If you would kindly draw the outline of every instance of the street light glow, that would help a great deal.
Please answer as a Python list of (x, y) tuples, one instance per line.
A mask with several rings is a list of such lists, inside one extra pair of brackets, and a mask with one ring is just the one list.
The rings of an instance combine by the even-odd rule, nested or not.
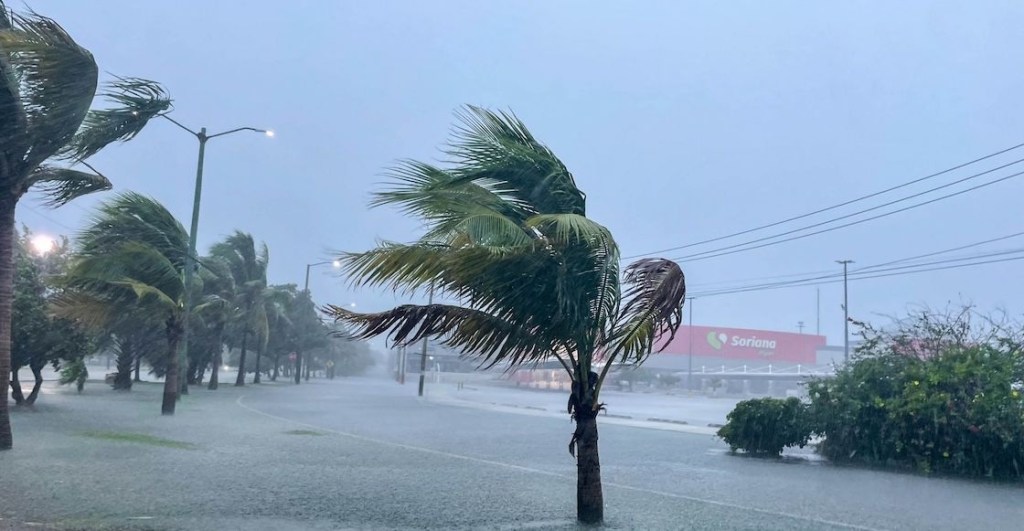
[(40, 255), (45, 255), (56, 248), (57, 244), (55, 239), (46, 235), (36, 235), (31, 239), (30, 244), (35, 252)]
[(272, 130), (267, 130), (264, 132), (267, 137), (273, 137), (275, 136), (275, 132)]

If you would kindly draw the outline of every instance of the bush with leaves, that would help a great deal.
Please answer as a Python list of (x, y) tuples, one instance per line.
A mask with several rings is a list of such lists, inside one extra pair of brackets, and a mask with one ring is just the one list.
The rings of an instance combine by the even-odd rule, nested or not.
[(863, 325), (864, 342), (851, 363), (839, 370), (835, 378), (811, 382), (808, 387), (816, 429), (825, 438), (818, 451), (831, 459), (912, 468), (922, 471), (984, 477), (1024, 477), (1024, 362), (1019, 335), (1007, 326), (996, 326), (988, 319), (982, 326), (972, 322), (973, 313), (969, 308), (950, 313), (919, 312), (884, 332)]
[(807, 410), (807, 406), (794, 396), (786, 399), (762, 398), (739, 402), (727, 416), (727, 423), (717, 433), (734, 451), (741, 450), (751, 454), (777, 456), (787, 447), (798, 446), (802, 448), (807, 444), (812, 433), (811, 418)]
[(66, 364), (60, 371), (59, 383), (62, 385), (67, 385), (72, 383), (76, 384), (76, 388), (79, 393), (83, 391), (86, 380), (87, 381), (89, 373), (83, 358), (78, 358)]

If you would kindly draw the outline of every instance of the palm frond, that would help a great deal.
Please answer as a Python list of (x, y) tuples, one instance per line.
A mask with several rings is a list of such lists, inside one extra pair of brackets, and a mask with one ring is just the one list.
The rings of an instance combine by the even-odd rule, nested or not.
[(3, 66), (7, 88), (3, 93), (9, 96), (17, 94), (18, 102), (7, 99), (0, 110), (0, 128), (4, 150), (10, 154), (8, 162), (18, 170), (9, 172), (27, 177), (28, 172), (52, 156), (71, 141), (86, 115), (97, 88), (98, 68), (90, 52), (77, 44), (56, 21), (34, 13), (26, 15), (12, 14), (8, 27), (0, 31), (0, 62)]
[(412, 305), (403, 305), (385, 312), (365, 314), (353, 312), (341, 307), (330, 305), (320, 310), (338, 323), (344, 323), (353, 328), (348, 332), (357, 339), (365, 339), (385, 335), (392, 344), (408, 345), (429, 337), (437, 337), (446, 345), (468, 354), (477, 354), (490, 365), (505, 361), (514, 364), (545, 360), (551, 355), (555, 346), (550, 340), (550, 336), (541, 328), (527, 328), (481, 311), (451, 305), (433, 304), (424, 306)]
[(83, 291), (65, 290), (52, 301), (51, 310), (55, 316), (75, 320), (95, 330), (100, 330), (109, 326), (124, 311), (124, 307), (119, 307), (100, 295)]
[(384, 287), (395, 290), (404, 289), (410, 291), (421, 288), (440, 276), (443, 271), (442, 261), (445, 255), (446, 246), (428, 243), (404, 244), (382, 242), (377, 248), (361, 253), (342, 253), (338, 259), (341, 265), (341, 272), (348, 277), (353, 284), (374, 287)]
[(526, 220), (526, 226), (531, 229), (535, 229), (545, 236), (548, 241), (563, 245), (568, 245), (578, 243), (593, 244), (603, 248), (612, 248), (616, 247), (613, 237), (608, 229), (583, 215), (571, 213), (559, 213), (557, 214), (538, 214)]
[(172, 101), (162, 86), (156, 82), (140, 78), (124, 77), (116, 77), (114, 81), (108, 84), (102, 96), (110, 103), (111, 107), (89, 111), (73, 139), (60, 153), (68, 159), (83, 160), (94, 155), (111, 143), (129, 141), (140, 133), (150, 120), (171, 109)]
[(94, 294), (103, 299), (136, 304), (140, 307), (152, 308), (156, 313), (173, 312), (179, 309), (184, 293), (182, 270), (156, 248), (140, 241), (125, 241), (120, 246), (106, 248), (103, 253), (82, 255), (71, 264), (64, 281), (66, 289)]
[(662, 340), (665, 345), (672, 339), (681, 324), (686, 293), (685, 276), (676, 262), (664, 259), (642, 259), (627, 267), (624, 281), (629, 287), (625, 295), (627, 301), (622, 310), (615, 328), (610, 335), (607, 347), (610, 353), (608, 363), (613, 362), (617, 357), (623, 361), (640, 362), (653, 351), (657, 341)]
[(170, 260), (178, 270), (184, 270), (188, 255), (188, 234), (180, 222), (161, 204), (153, 199), (134, 192), (126, 192), (102, 204), (92, 218), (89, 226), (80, 233), (78, 238), (81, 253), (89, 255), (93, 254), (100, 255), (106, 253), (108, 249), (117, 248), (127, 241), (142, 242), (156, 250)]
[(585, 195), (577, 188), (572, 175), (551, 150), (536, 140), (523, 123), (512, 113), (503, 111), (495, 112), (475, 106), (468, 106), (457, 113), (460, 125), (455, 128), (454, 139), (446, 151), (456, 165), (452, 172), (459, 177), (468, 180), (485, 179), (503, 184), (509, 192), (536, 213), (573, 213), (585, 215)]
[(47, 165), (38, 166), (31, 174), (26, 188), (38, 185), (45, 196), (47, 205), (54, 207), (60, 206), (80, 196), (100, 191), (109, 190), (112, 186), (109, 180), (100, 173), (90, 173), (64, 168)]

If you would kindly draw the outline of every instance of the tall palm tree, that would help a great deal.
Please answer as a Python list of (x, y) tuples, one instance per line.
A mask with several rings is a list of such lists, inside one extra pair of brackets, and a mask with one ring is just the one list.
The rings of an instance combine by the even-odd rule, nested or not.
[(359, 314), (337, 306), (327, 306), (326, 313), (353, 326), (356, 335), (364, 339), (384, 334), (397, 343), (410, 344), (430, 336), (489, 365), (516, 366), (557, 359), (573, 381), (567, 408), (577, 426), (568, 448), (577, 460), (577, 518), (589, 524), (604, 519), (596, 417), (603, 406), (598, 396), (612, 363), (640, 363), (681, 324), (685, 290), (684, 276), (678, 265), (666, 259), (643, 259), (627, 267), (620, 284), (619, 249), (608, 230), (585, 216), (585, 196), (564, 164), (512, 114), (470, 107), (457, 115), (462, 120), (446, 153), (454, 165), (446, 169), (415, 161), (402, 162), (393, 173), (394, 187), (376, 195), (373, 205), (397, 205), (404, 212), (422, 219), (427, 229), (421, 240), (409, 244), (385, 243), (369, 251), (342, 255), (344, 271), (358, 284), (407, 291), (439, 290), (460, 304), (403, 305), (381, 313)]
[(179, 390), (178, 350), (183, 333), (185, 288), (184, 275), (189, 249), (188, 234), (180, 222), (156, 200), (129, 191), (101, 205), (91, 224), (79, 236), (79, 252), (62, 281), (65, 290), (55, 303), (58, 314), (75, 318), (95, 327), (107, 327), (128, 307), (149, 319), (163, 323), (167, 341), (165, 384), (161, 412), (166, 415), (173, 415)]
[(269, 334), (267, 347), (267, 352), (273, 355), (273, 361), (274, 365), (272, 369), (271, 381), (276, 381), (280, 372), (282, 354), (287, 354), (295, 352), (296, 346), (296, 327), (293, 319), (300, 296), (296, 283), (270, 286), (277, 294), (275, 301), (277, 305), (276, 311), (269, 315)]
[(261, 383), (261, 359), (269, 344), (270, 336), (273, 330), (287, 324), (288, 320), (288, 313), (291, 305), (293, 294), (289, 289), (278, 286), (269, 286), (263, 290), (263, 312), (267, 322), (265, 329), (257, 344), (257, 355), (254, 374), (254, 383)]
[(222, 363), (223, 342), (225, 329), (232, 315), (235, 292), (234, 280), (226, 263), (214, 257), (204, 257), (201, 261), (204, 267), (200, 271), (200, 280), (202, 281), (201, 296), (194, 299), (198, 301), (193, 313), (202, 320), (203, 328), (196, 330), (195, 337), (206, 337), (205, 346), (213, 351), (208, 352), (211, 374), (207, 389), (216, 390), (219, 386), (219, 370)]
[(238, 332), (241, 350), (238, 374), (235, 385), (244, 386), (246, 369), (245, 364), (250, 337), (260, 346), (266, 341), (268, 326), (266, 298), (267, 282), (267, 268), (269, 260), (269, 251), (265, 244), (257, 246), (251, 234), (236, 231), (235, 233), (213, 246), (209, 254), (225, 263), (234, 281), (235, 328)]
[(154, 117), (170, 108), (170, 100), (156, 83), (137, 79), (117, 79), (106, 94), (114, 103), (114, 108), (89, 111), (98, 87), (98, 67), (90, 52), (79, 46), (61, 26), (51, 19), (34, 14), (24, 15), (12, 14), (0, 0), (0, 164), (0, 450), (12, 448), (13, 442), (9, 420), (7, 394), (10, 372), (10, 349), (15, 209), (20, 198), (31, 189), (43, 191), (52, 206), (59, 206), (81, 195), (110, 188), (110, 182), (102, 175), (75, 170), (58, 164), (83, 161), (114, 141), (131, 139)]

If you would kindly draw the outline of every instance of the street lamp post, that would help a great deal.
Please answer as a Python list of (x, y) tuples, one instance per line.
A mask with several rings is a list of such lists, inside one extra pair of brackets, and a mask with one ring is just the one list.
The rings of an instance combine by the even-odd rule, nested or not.
[(193, 208), (189, 236), (189, 247), (184, 276), (184, 307), (185, 317), (183, 325), (181, 346), (179, 350), (179, 371), (181, 378), (180, 394), (188, 394), (187, 379), (188, 342), (189, 336), (189, 316), (191, 309), (191, 291), (194, 275), (196, 271), (197, 239), (206, 143), (211, 139), (243, 131), (249, 131), (262, 133), (269, 137), (274, 137), (274, 132), (270, 130), (248, 127), (241, 127), (210, 135), (204, 126), (197, 132), (170, 117), (166, 114), (159, 114), (164, 118), (195, 137), (199, 142), (199, 146), (195, 185)]
[[(303, 292), (304, 296), (311, 301), (309, 286), (310, 272), (313, 267), (330, 264), (337, 269), (342, 264), (337, 260), (332, 260), (306, 264), (305, 277)], [(300, 384), (301, 380), (301, 376), (303, 353), (300, 342), (296, 350), (294, 384)]]

